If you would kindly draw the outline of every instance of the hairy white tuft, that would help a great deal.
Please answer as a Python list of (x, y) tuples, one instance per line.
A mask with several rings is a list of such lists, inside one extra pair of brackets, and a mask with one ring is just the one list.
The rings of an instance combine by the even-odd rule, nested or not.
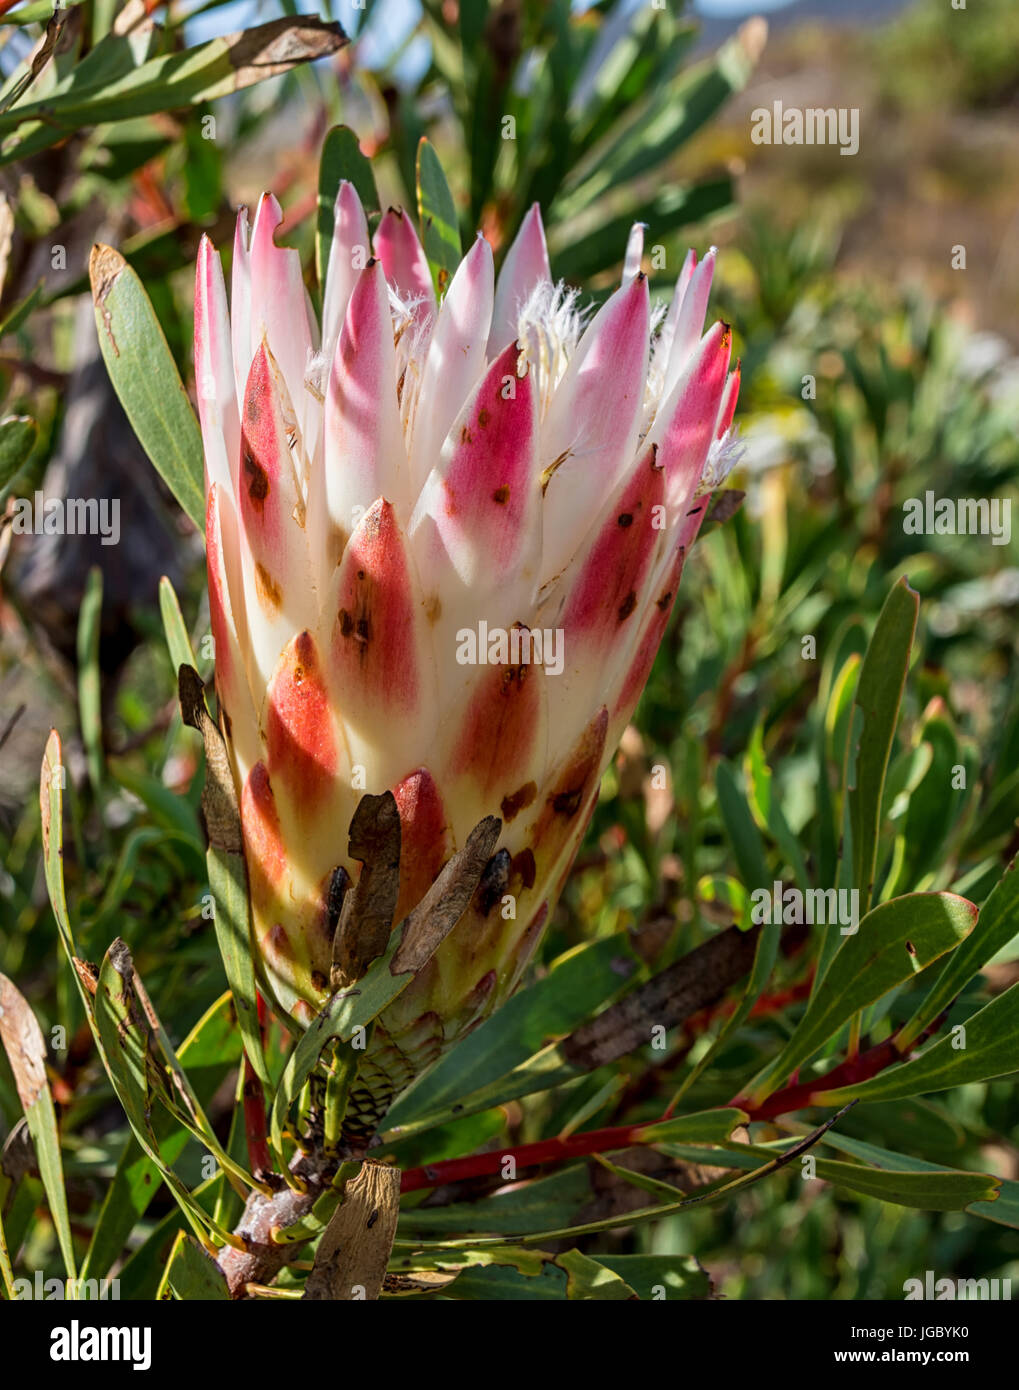
[(534, 376), (540, 419), (546, 414), (555, 390), (563, 376), (585, 326), (587, 311), (577, 308), (579, 293), (560, 282), (554, 286), (546, 282), (537, 284), (518, 312), (517, 340), (523, 357)]

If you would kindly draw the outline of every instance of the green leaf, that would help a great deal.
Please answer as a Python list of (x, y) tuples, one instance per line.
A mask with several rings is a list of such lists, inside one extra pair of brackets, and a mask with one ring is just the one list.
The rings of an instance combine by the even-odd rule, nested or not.
[(922, 1001), (913, 1016), (898, 1034), (898, 1041), (904, 1052), (949, 1005), (979, 969), (1019, 932), (1019, 875), (1016, 871), (1017, 860), (1013, 859), (981, 909), (975, 928), (947, 961), (932, 988)]
[(998, 1182), (987, 1175), (957, 1170), (888, 1171), (845, 1162), (815, 1158), (815, 1169), (817, 1177), (851, 1191), (897, 1205), (928, 1210), (952, 1211), (965, 1209), (970, 1202), (993, 1201), (998, 1191)]
[(28, 294), (12, 307), (0, 323), (0, 337), (16, 332), (24, 323), (30, 314), (42, 298), (45, 282), (41, 279)]
[(910, 979), (963, 940), (972, 931), (977, 919), (977, 907), (967, 900), (950, 893), (911, 894), (879, 905), (862, 919), (855, 934), (847, 936), (787, 1045), (750, 1089), (757, 1103), (829, 1041), (856, 1012), (877, 1000), (892, 989)]
[[(126, 1144), (113, 1179), (107, 1189), (82, 1270), (82, 1276), (104, 1277), (120, 1256), (127, 1239), (159, 1189), (160, 1167), (141, 1151), (133, 1137)], [(202, 1105), (208, 1105), (225, 1077), (237, 1064), (242, 1050), (230, 993), (226, 992), (204, 1013), (181, 1044), (178, 1055), (181, 1067), (185, 1068)], [(152, 1126), (164, 1163), (173, 1164), (189, 1141), (189, 1132), (161, 1107), (152, 1112)], [(180, 1219), (176, 1212), (170, 1212), (174, 1220)]]
[(12, 416), (0, 421), (0, 491), (6, 488), (14, 479), (34, 448), (38, 435), (38, 426), (35, 420), (27, 416)]
[[(55, 729), (50, 731), (42, 762), (40, 780), (40, 804), (43, 845), (43, 864), (48, 893), (62, 944), (69, 962), (73, 965), (76, 949), (66, 902), (63, 868), (63, 790), (66, 785), (66, 773), (63, 765), (60, 736)], [(91, 1018), (91, 1007), (83, 985), (75, 971), (75, 977), (87, 1013)]]
[(808, 882), (806, 868), (799, 843), (789, 827), (777, 796), (773, 788), (773, 776), (763, 747), (763, 719), (755, 727), (744, 765), (751, 796), (751, 810), (756, 811), (758, 824), (767, 830), (778, 846), (793, 873), (795, 883), (804, 888)]
[(869, 910), (873, 894), (884, 783), (899, 712), (919, 610), (919, 596), (902, 577), (892, 589), (882, 609), (861, 668), (855, 703), (862, 715), (854, 773), (848, 794), (853, 846), (854, 882), (860, 893), (861, 912)]
[(213, 1229), (213, 1223), (162, 1155), (152, 1121), (154, 1102), (161, 1094), (152, 1088), (151, 1041), (134, 987), (133, 968), (122, 942), (117, 941), (108, 951), (101, 967), (95, 995), (95, 1020), (104, 1047), (107, 1071), (139, 1145), (155, 1165), (196, 1233), (204, 1238), (204, 1226)]
[[(736, 859), (741, 879), (748, 895), (757, 889), (771, 886), (771, 876), (767, 865), (764, 843), (731, 765), (720, 759), (716, 769), (715, 782), (718, 806), (724, 829)], [(744, 928), (751, 924), (745, 921), (740, 924)]]
[(646, 221), (655, 240), (660, 241), (670, 233), (706, 219), (730, 206), (733, 201), (734, 191), (731, 177), (724, 176), (689, 185), (670, 184), (648, 202), (636, 202), (624, 211), (610, 218), (601, 217), (594, 221), (591, 231), (579, 234), (569, 221), (550, 223), (549, 244), (554, 274), (578, 284), (602, 270), (622, 262), (629, 231), (635, 218)]
[(146, 453), (202, 536), (205, 529), (204, 465), (200, 429), (161, 328), (141, 281), (116, 250), (99, 244), (91, 251), (90, 274), (100, 348), (114, 388)]
[[(33, 122), (26, 137), (5, 147), (0, 164), (22, 159), (61, 140), (87, 126), (199, 105), (289, 70), (302, 63), (336, 52), (346, 41), (339, 26), (308, 16), (286, 17), (179, 51), (169, 51), (138, 63), (139, 52), (124, 43), (103, 50), (103, 62), (86, 67), (85, 61), (73, 72), (63, 91), (23, 103), (0, 115), (0, 135), (26, 122)], [(115, 36), (110, 35), (93, 51), (94, 55)]]
[(173, 1246), (157, 1296), (161, 1301), (171, 1298), (184, 1300), (229, 1301), (231, 1296), (224, 1275), (217, 1264), (202, 1246), (188, 1232), (180, 1231)]
[[(470, 1203), (469, 1229), (476, 1233), (494, 1233), (509, 1236), (523, 1236), (538, 1228), (569, 1225), (581, 1209), (592, 1201), (594, 1195), (586, 1163), (581, 1163), (544, 1177), (514, 1186), (496, 1196), (482, 1197)], [(460, 1236), (465, 1226), (465, 1208), (459, 1204), (446, 1207), (421, 1207), (401, 1211), (397, 1241), (405, 1245), (419, 1233)]]
[(755, 65), (760, 45), (748, 42), (742, 30), (710, 58), (683, 73), (676, 82), (650, 89), (650, 97), (636, 105), (609, 137), (597, 143), (570, 175), (559, 215), (568, 219), (582, 208), (664, 163), (699, 130), (731, 95), (744, 87)]
[(81, 603), (77, 632), (78, 690), (79, 716), (89, 778), (94, 792), (98, 794), (103, 780), (104, 757), (102, 732), (101, 681), (99, 663), (100, 634), (103, 582), (102, 571), (97, 565), (90, 569)]
[(329, 129), (323, 144), (319, 172), (316, 231), (316, 265), (318, 284), (324, 290), (331, 241), (333, 235), (335, 202), (341, 181), (352, 183), (368, 216), (380, 210), (380, 201), (370, 160), (362, 153), (355, 133), (348, 126), (340, 125)]
[(244, 1043), (245, 1051), (260, 1081), (267, 1086), (271, 1084), (264, 1056), (257, 1007), (257, 992), (251, 940), (250, 913), (246, 872), (243, 856), (210, 846), (207, 856), (210, 889), (214, 902), (214, 921), (217, 941), (234, 1001), (238, 1024)]
[(418, 205), (423, 247), (430, 265), (437, 294), (441, 296), (446, 289), (461, 259), (461, 244), (455, 203), (437, 154), (427, 139), (423, 137), (418, 146), (416, 171)]
[(735, 1128), (747, 1123), (747, 1113), (733, 1106), (697, 1112), (656, 1122), (641, 1129), (641, 1142), (652, 1144), (670, 1142), (692, 1144), (722, 1144), (729, 1140)]
[(175, 677), (181, 665), (188, 665), (197, 669), (197, 664), (188, 632), (176, 593), (168, 577), (162, 576), (159, 585), (159, 603), (166, 641)]
[(569, 1250), (557, 1256), (555, 1263), (567, 1273), (566, 1297), (570, 1300), (601, 1301), (623, 1301), (636, 1299), (637, 1295), (621, 1276), (596, 1260), (576, 1250)]
[(46, 1045), (42, 1031), (27, 1001), (5, 974), (0, 974), (0, 1041), (6, 1053), (34, 1146), (36, 1159), (45, 1190), (67, 1277), (76, 1278), (75, 1259), (67, 1203), (55, 1110), (46, 1073)]
[(496, 1082), (547, 1045), (550, 1038), (568, 1034), (630, 983), (641, 965), (626, 936), (618, 935), (574, 949), (553, 963), (546, 977), (515, 995), (492, 1016), (471, 1033), (398, 1099), (386, 1116), (386, 1132), (393, 1138), (443, 1122), (454, 1113), (461, 1115), (476, 1108), (467, 1099), (466, 1086), (471, 1095)]
[(122, 760), (111, 760), (111, 774), (117, 783), (141, 801), (159, 827), (172, 832), (189, 843), (197, 853), (196, 874), (201, 874), (205, 864), (203, 840), (201, 829), (195, 810), (188, 800), (170, 788), (160, 779)]
[(1019, 1031), (1019, 987), (1018, 983), (998, 996), (964, 1022), (964, 1037), (955, 1030), (929, 1047), (914, 1059), (861, 1083), (818, 1094), (812, 1098), (816, 1104), (825, 1105), (856, 1097), (867, 1100), (890, 1100), (949, 1089), (1019, 1071), (1019, 1052), (1016, 1047), (1016, 1036)]
[[(901, 1172), (943, 1173), (956, 1171), (930, 1161), (896, 1153), (866, 1142), (830, 1130), (824, 1141), (826, 1146), (843, 1151), (875, 1167)], [(980, 1200), (972, 1202), (964, 1208), (971, 1214), (1019, 1229), (1019, 1181), (1001, 1179), (989, 1174), (984, 1174), (985, 1181), (997, 1185), (997, 1196), (992, 1200)]]

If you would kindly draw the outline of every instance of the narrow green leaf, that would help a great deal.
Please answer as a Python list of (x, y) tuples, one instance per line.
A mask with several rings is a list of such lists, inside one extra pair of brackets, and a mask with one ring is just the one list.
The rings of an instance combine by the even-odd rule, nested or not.
[[(730, 763), (720, 760), (716, 769), (715, 782), (718, 806), (724, 829), (736, 859), (741, 879), (748, 895), (757, 889), (771, 886), (771, 876), (768, 869), (764, 843)], [(745, 920), (740, 925), (745, 928), (751, 924)]]
[(512, 997), (503, 1007), (471, 1033), (396, 1101), (386, 1117), (386, 1129), (391, 1138), (423, 1129), (474, 1109), (474, 1105), (461, 1106), (468, 1086), (472, 1094), (504, 1077), (548, 1044), (549, 1039), (568, 1034), (632, 982), (640, 966), (627, 937), (620, 934), (573, 950), (552, 964), (546, 977)]
[(957, 1170), (888, 1171), (845, 1162), (815, 1158), (815, 1169), (817, 1177), (851, 1191), (897, 1205), (922, 1209), (950, 1211), (961, 1210), (974, 1201), (993, 1201), (998, 1191), (998, 1182), (987, 1175)]
[(217, 942), (234, 1000), (238, 1023), (244, 1042), (245, 1050), (260, 1081), (268, 1087), (271, 1083), (263, 1052), (257, 1009), (257, 992), (251, 940), (250, 909), (244, 860), (242, 856), (209, 846), (207, 858), (210, 887), (214, 903), (214, 920)]
[(45, 280), (40, 280), (19, 302), (13, 305), (0, 323), (0, 338), (10, 333), (14, 333), (22, 326), (41, 299), (45, 285)]
[(99, 663), (103, 578), (101, 569), (94, 565), (89, 572), (80, 607), (77, 636), (78, 689), (79, 716), (89, 778), (94, 792), (98, 794), (103, 782), (104, 759), (102, 734), (101, 681)]
[(641, 1129), (641, 1142), (652, 1144), (668, 1142), (695, 1144), (721, 1144), (729, 1140), (735, 1128), (746, 1123), (748, 1118), (745, 1112), (734, 1106), (697, 1112), (660, 1121)]
[(7, 133), (26, 122), (33, 122), (26, 137), (5, 147), (0, 163), (20, 160), (89, 125), (137, 117), (204, 103), (287, 71), (300, 64), (335, 52), (347, 43), (341, 27), (310, 16), (277, 19), (244, 31), (219, 37), (189, 49), (162, 53), (143, 62), (133, 61), (125, 70), (118, 64), (115, 78), (100, 77), (99, 66), (87, 70), (87, 81), (73, 79), (63, 92), (23, 103), (0, 115), (0, 133)]
[(91, 251), (90, 274), (99, 342), (112, 384), (146, 453), (202, 536), (205, 529), (204, 466), (200, 429), (161, 328), (141, 281), (116, 250), (99, 244)]
[(855, 1097), (865, 1100), (892, 1100), (954, 1088), (1019, 1071), (1019, 1050), (1015, 1044), (1019, 1030), (1019, 985), (1014, 985), (964, 1021), (961, 1033), (954, 1029), (915, 1058), (861, 1083), (818, 1094), (812, 1098), (816, 1104), (827, 1105)]
[[(76, 949), (66, 902), (63, 869), (63, 791), (66, 785), (66, 777), (59, 734), (55, 729), (50, 731), (42, 762), (40, 780), (40, 804), (43, 845), (43, 864), (48, 893), (62, 944), (69, 962), (73, 965)], [(91, 1010), (84, 989), (79, 979), (79, 988), (88, 1013), (91, 1017)]]
[(38, 435), (38, 424), (29, 416), (10, 416), (0, 422), (0, 491), (6, 488), (14, 479), (34, 448)]
[(861, 920), (855, 933), (846, 937), (796, 1029), (777, 1059), (766, 1068), (761, 1079), (753, 1084), (750, 1092), (758, 1102), (837, 1034), (843, 1025), (858, 1011), (910, 979), (966, 938), (977, 922), (978, 908), (967, 900), (946, 892), (907, 895), (879, 905)]
[(568, 202), (564, 201), (563, 216), (569, 217), (610, 190), (651, 171), (675, 154), (733, 93), (743, 88), (752, 72), (760, 49), (760, 42), (748, 42), (742, 29), (710, 58), (682, 73), (678, 80), (666, 86), (658, 86), (608, 138), (598, 143), (570, 175)]
[(461, 259), (461, 244), (455, 203), (437, 154), (427, 139), (422, 137), (417, 152), (417, 196), (423, 247), (430, 265), (437, 295), (444, 293)]
[(556, 1256), (555, 1264), (567, 1272), (567, 1285), (566, 1296), (568, 1300), (601, 1301), (623, 1301), (636, 1299), (637, 1295), (622, 1277), (597, 1260), (583, 1254), (577, 1250), (570, 1250)]
[[(105, 1277), (120, 1254), (137, 1221), (143, 1216), (160, 1186), (160, 1167), (140, 1150), (135, 1138), (128, 1139), (111, 1183), (107, 1189), (82, 1270), (82, 1276)], [(226, 992), (207, 1010), (181, 1044), (178, 1054), (181, 1066), (186, 1069), (202, 1104), (207, 1105), (230, 1070), (237, 1065), (242, 1050), (230, 993)], [(152, 1112), (152, 1128), (164, 1163), (173, 1164), (189, 1141), (189, 1133), (162, 1106)], [(172, 1219), (180, 1219), (175, 1211)]]
[(932, 987), (899, 1035), (900, 1045), (905, 1051), (955, 998), (973, 976), (988, 961), (1019, 932), (1019, 874), (1016, 870), (1017, 860), (1013, 859), (981, 909), (975, 928), (951, 956)]
[(180, 1231), (173, 1246), (157, 1296), (161, 1301), (171, 1298), (183, 1300), (230, 1301), (230, 1295), (226, 1280), (219, 1267), (202, 1246), (188, 1232)]
[(196, 1234), (204, 1239), (204, 1228), (213, 1229), (213, 1223), (162, 1155), (151, 1120), (158, 1094), (153, 1092), (150, 1062), (150, 1039), (133, 985), (133, 971), (122, 942), (116, 942), (106, 954), (98, 978), (95, 999), (96, 1024), (103, 1042), (108, 1073), (139, 1145), (156, 1166)]
[[(646, 220), (656, 241), (683, 227), (703, 221), (731, 206), (735, 194), (731, 177), (723, 176), (691, 185), (671, 184), (648, 201), (634, 195), (632, 204), (619, 214), (607, 219), (603, 217), (595, 220), (590, 232), (579, 234), (569, 221), (550, 221), (549, 244), (554, 274), (579, 284), (599, 272), (622, 262), (629, 231), (634, 220)], [(557, 213), (553, 203), (552, 214)]]
[(854, 773), (848, 794), (853, 844), (854, 882), (860, 893), (861, 913), (870, 908), (874, 889), (882, 799), (887, 768), (906, 679), (919, 608), (919, 596), (902, 577), (892, 589), (882, 609), (861, 669), (854, 704), (863, 713)]
[(162, 576), (159, 585), (159, 603), (166, 641), (175, 677), (181, 665), (188, 665), (197, 669), (197, 663), (178, 599), (172, 584), (168, 577)]
[(335, 202), (341, 181), (346, 180), (354, 186), (367, 215), (380, 211), (380, 201), (370, 160), (362, 153), (355, 133), (346, 125), (331, 127), (324, 139), (319, 169), (316, 234), (316, 265), (318, 284), (324, 290), (331, 241), (333, 235)]

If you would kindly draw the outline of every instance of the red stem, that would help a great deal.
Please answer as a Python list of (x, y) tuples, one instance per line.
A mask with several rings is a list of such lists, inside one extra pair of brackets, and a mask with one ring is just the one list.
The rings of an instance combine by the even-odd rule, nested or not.
[[(404, 1171), (401, 1182), (401, 1194), (474, 1178), (502, 1174), (506, 1158), (514, 1159), (514, 1178), (517, 1170), (643, 1143), (642, 1132), (662, 1122), (652, 1121), (601, 1129), (440, 1162)], [(827, 1091), (865, 1081), (904, 1057), (893, 1036), (838, 1066), (824, 1076), (802, 1083), (794, 1083), (768, 1097), (756, 1107), (745, 1098), (738, 1097), (729, 1102), (730, 1106), (744, 1110), (750, 1120), (766, 1120), (816, 1103), (813, 1097)], [(944, 1014), (930, 1025), (912, 1046), (916, 1047), (940, 1027)]]
[(491, 1152), (438, 1162), (432, 1165), (406, 1170), (401, 1179), (401, 1193), (409, 1192), (473, 1178), (501, 1174), (506, 1158), (512, 1158), (517, 1169), (574, 1158), (588, 1154), (624, 1148), (640, 1141), (640, 1131), (660, 1122), (655, 1120), (640, 1123), (584, 1132), (563, 1138), (555, 1138)]
[[(244, 1064), (243, 1104), (246, 1139), (250, 1165), (253, 1176), (258, 1177), (263, 1173), (272, 1172), (274, 1167), (269, 1145), (264, 1092), (261, 1084), (246, 1054)], [(266, 1018), (265, 1004), (260, 994), (256, 994), (258, 1018), (263, 1044)]]

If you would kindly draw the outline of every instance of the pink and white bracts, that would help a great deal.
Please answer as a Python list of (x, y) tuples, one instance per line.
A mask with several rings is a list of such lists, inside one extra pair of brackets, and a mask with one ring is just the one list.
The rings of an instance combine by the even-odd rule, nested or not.
[(328, 996), (332, 946), (325, 895), (335, 866), (345, 863), (348, 823), (363, 792), (394, 791), (404, 837), (398, 922), (484, 815), (500, 816), (503, 875), (497, 894), (482, 893), (430, 963), (383, 1017), (360, 1080), (385, 1098), (503, 999), (519, 980), (563, 884), (596, 799), (600, 777), (644, 686), (673, 604), (685, 554), (733, 454), (730, 437), (740, 373), (730, 371), (730, 329), (718, 323), (701, 336), (715, 255), (687, 256), (669, 310), (652, 323), (639, 228), (630, 236), (623, 282), (585, 326), (572, 293), (552, 283), (539, 208), (530, 210), (496, 280), (490, 245), (479, 235), (437, 304), (428, 265), (410, 219), (391, 208), (373, 235), (352, 185), (340, 187), (319, 331), (296, 251), (276, 246), (281, 207), (263, 195), (251, 230), (242, 211), (234, 247), (230, 312), (219, 255), (204, 239), (196, 271), (195, 373), (206, 459), (208, 569), (217, 687), (241, 805), (256, 947), (278, 1000), (306, 1024)]

